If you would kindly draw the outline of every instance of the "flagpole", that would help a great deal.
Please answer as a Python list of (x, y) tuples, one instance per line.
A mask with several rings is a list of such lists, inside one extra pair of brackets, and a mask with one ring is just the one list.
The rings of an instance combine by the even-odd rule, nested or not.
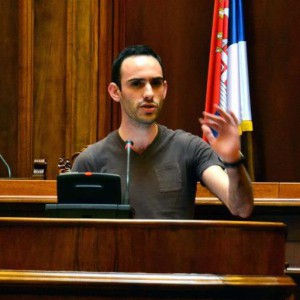
[(245, 165), (250, 177), (253, 182), (255, 181), (255, 174), (254, 159), (253, 142), (253, 138), (252, 131), (246, 131), (245, 133), (244, 131), (241, 137), (242, 147), (242, 152), (244, 156), (246, 161)]

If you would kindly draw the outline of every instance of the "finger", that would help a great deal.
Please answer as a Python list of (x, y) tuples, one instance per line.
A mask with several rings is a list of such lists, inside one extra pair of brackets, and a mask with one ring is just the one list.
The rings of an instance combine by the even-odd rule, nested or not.
[(213, 134), (211, 129), (206, 125), (203, 125), (201, 126), (203, 133), (207, 139), (210, 144), (214, 142), (215, 138)]
[(204, 124), (205, 122), (203, 118), (199, 118), (198, 121), (201, 123), (199, 124)]
[(226, 121), (232, 123), (230, 124), (239, 125), (239, 121), (237, 117), (233, 111), (230, 111), (228, 114), (225, 110), (218, 106), (216, 106), (216, 108), (219, 113)]
[(219, 113), (222, 118), (224, 118), (227, 123), (234, 123), (234, 119), (231, 118), (233, 117), (220, 107), (218, 105), (217, 110), (218, 114)]
[(212, 113), (203, 112), (204, 117), (204, 121), (206, 122), (212, 120), (215, 122), (221, 123), (220, 124), (225, 122), (224, 118), (222, 116), (211, 114)]
[(230, 114), (232, 117), (236, 125), (239, 125), (239, 121), (237, 117), (233, 111), (231, 111)]
[(205, 124), (206, 126), (207, 124), (207, 126), (215, 131), (219, 132), (219, 134), (222, 129), (222, 125), (219, 124), (215, 122), (210, 122)]
[(202, 124), (204, 124), (210, 127), (219, 132), (226, 126), (226, 121), (222, 118), (218, 116), (213, 116), (215, 115), (208, 117), (204, 119), (203, 118)]
[(221, 129), (222, 126), (217, 123), (213, 122), (207, 122), (207, 120), (202, 119), (204, 118), (199, 118), (199, 121), (202, 126), (204, 126), (204, 128), (208, 128), (209, 130), (213, 129), (215, 131), (219, 133)]

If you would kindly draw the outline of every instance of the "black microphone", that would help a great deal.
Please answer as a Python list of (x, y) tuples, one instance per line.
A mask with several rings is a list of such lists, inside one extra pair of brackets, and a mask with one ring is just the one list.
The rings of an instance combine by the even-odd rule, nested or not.
[(127, 160), (126, 177), (126, 187), (125, 191), (124, 204), (128, 205), (129, 203), (129, 198), (130, 180), (130, 158), (131, 150), (133, 146), (133, 142), (131, 140), (127, 140), (125, 143), (125, 149), (127, 152)]
[(11, 178), (11, 170), (8, 164), (1, 154), (0, 153), (0, 158), (3, 163), (6, 167), (8, 172), (8, 178)]

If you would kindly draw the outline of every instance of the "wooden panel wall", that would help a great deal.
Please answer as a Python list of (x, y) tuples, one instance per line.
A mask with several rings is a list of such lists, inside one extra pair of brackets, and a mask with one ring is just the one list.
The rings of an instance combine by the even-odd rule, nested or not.
[[(1, 134), (0, 151), (11, 166), (13, 177), (31, 177), (34, 158), (45, 158), (48, 163), (47, 177), (51, 179), (56, 178), (58, 158), (63, 157), (71, 157), (74, 152), (104, 136), (114, 128), (119, 118), (118, 108), (114, 107), (106, 94), (107, 85), (110, 80), (110, 67), (114, 56), (119, 50), (118, 43), (122, 42), (120, 35), (121, 30), (122, 2), (106, 0), (55, 0), (51, 1), (39, 0), (16, 1), (4, 0), (0, 3), (2, 25), (0, 35), (5, 42), (0, 51), (1, 64), (4, 71), (0, 76)], [(6, 176), (6, 170), (1, 163), (0, 176)], [(99, 66), (105, 72), (100, 76)]]
[(206, 89), (206, 75), (208, 67), (208, 60), (212, 21), (213, 1), (207, 1), (189, 0), (185, 1), (179, 0), (166, 0), (162, 1), (150, 0), (145, 1), (141, 0), (126, 0), (126, 37), (125, 41), (126, 45), (135, 44), (146, 44), (154, 48), (160, 55), (164, 61), (166, 77), (169, 85), (167, 98), (164, 104), (163, 112), (160, 118), (160, 122), (174, 129), (178, 128), (182, 128), (195, 134), (200, 134), (200, 126), (198, 119), (204, 109), (204, 105)]
[(299, 112), (300, 108), (299, 94), (300, 90), (299, 79), (300, 56), (295, 53), (295, 49), (299, 49), (300, 43), (299, 37), (300, 21), (298, 14), (300, 7), (300, 2), (291, 0), (281, 1), (264, 0), (260, 1), (246, 0), (246, 4), (247, 32), (249, 43), (248, 52), (253, 115), (254, 123), (254, 135), (257, 178), (261, 181), (275, 181), (279, 179), (283, 181), (300, 181), (300, 144), (299, 140), (300, 124)]
[[(292, 0), (281, 1), (265, 0), (260, 1), (244, 0), (245, 6), (246, 31), (247, 35), (251, 101), (254, 126), (253, 138), (254, 142), (254, 154), (256, 181), (300, 181), (299, 163), (300, 143), (298, 138), (300, 129), (299, 113), (300, 109), (299, 93), (300, 89), (299, 78), (300, 56), (295, 53), (295, 49), (299, 49), (300, 43), (299, 37), (300, 21), (297, 15), (300, 9), (300, 3)], [(206, 77), (208, 66), (208, 56), (213, 8), (213, 1), (181, 0), (126, 0), (126, 45), (143, 43), (148, 44), (158, 51), (165, 62), (167, 79), (169, 83), (169, 90), (163, 113), (160, 121), (170, 127), (175, 128), (182, 128), (195, 134), (201, 134), (197, 120), (204, 108), (206, 88)]]
[[(17, 111), (18, 89), (18, 59), (17, 61), (19, 44), (18, 37), (18, 16), (16, 13), (18, 10), (18, 0), (13, 0), (11, 1), (0, 1), (0, 35), (1, 39), (0, 52), (0, 64), (1, 68), (0, 77), (0, 152), (12, 166), (12, 170), (15, 174), (16, 166), (14, 162), (17, 155), (17, 140), (18, 124)], [(0, 176), (7, 176), (7, 171), (0, 161)]]
[[(201, 135), (198, 119), (204, 107), (213, 6), (213, 1), (185, 0), (26, 0), (1, 0), (0, 5), (0, 35), (1, 39), (0, 56), (1, 69), (0, 80), (0, 152), (11, 166), (13, 177), (30, 177), (34, 158), (45, 158), (48, 162), (48, 179), (55, 179), (59, 157), (69, 157), (84, 146), (102, 137), (119, 126), (119, 107), (109, 99), (106, 89), (110, 78), (111, 64), (118, 51), (125, 45), (141, 43), (149, 44), (160, 53), (165, 63), (169, 92), (160, 122), (172, 128), (179, 128)], [(248, 53), (254, 129), (253, 137), (256, 181), (300, 181), (299, 162), (300, 144), (296, 138), (300, 129), (298, 96), (299, 90), (298, 78), (300, 59), (295, 53), (300, 43), (298, 36), (300, 20), (296, 15), (300, 8), (300, 3), (292, 0), (281, 1), (265, 0), (258, 1), (244, 0), (248, 43)], [(0, 163), (0, 176), (4, 177), (8, 173)]]
[(66, 87), (69, 83), (66, 76), (66, 63), (68, 58), (67, 47), (67, 39), (68, 9), (66, 1), (53, 0), (55, 1), (34, 1), (34, 33), (33, 46), (34, 52), (33, 63), (34, 85), (33, 126), (33, 151), (35, 157), (47, 157), (49, 162), (49, 158), (53, 157), (50, 153), (54, 150), (58, 153), (63, 153), (66, 145), (65, 134), (65, 126), (67, 123)]
[(55, 165), (59, 157), (72, 153), (84, 145), (96, 140), (97, 136), (98, 60), (99, 5), (98, 1), (35, 1), (34, 8), (35, 31), (34, 36), (34, 107), (33, 114), (34, 122), (33, 133), (34, 157), (47, 157), (50, 164), (49, 176), (54, 177), (56, 173)]

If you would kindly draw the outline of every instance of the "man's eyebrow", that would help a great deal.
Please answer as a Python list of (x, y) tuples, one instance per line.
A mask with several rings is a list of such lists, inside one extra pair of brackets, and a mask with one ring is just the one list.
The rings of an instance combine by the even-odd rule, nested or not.
[(146, 79), (142, 78), (131, 78), (133, 79), (130, 79), (126, 82), (138, 81), (142, 81)]
[(159, 77), (155, 77), (151, 79), (153, 80), (162, 80), (163, 82), (164, 78), (160, 76)]
[[(144, 81), (147, 79), (143, 78), (131, 78), (133, 79), (129, 79), (128, 82), (137, 81)], [(160, 76), (156, 77), (154, 77), (149, 80), (164, 80), (164, 78)]]

